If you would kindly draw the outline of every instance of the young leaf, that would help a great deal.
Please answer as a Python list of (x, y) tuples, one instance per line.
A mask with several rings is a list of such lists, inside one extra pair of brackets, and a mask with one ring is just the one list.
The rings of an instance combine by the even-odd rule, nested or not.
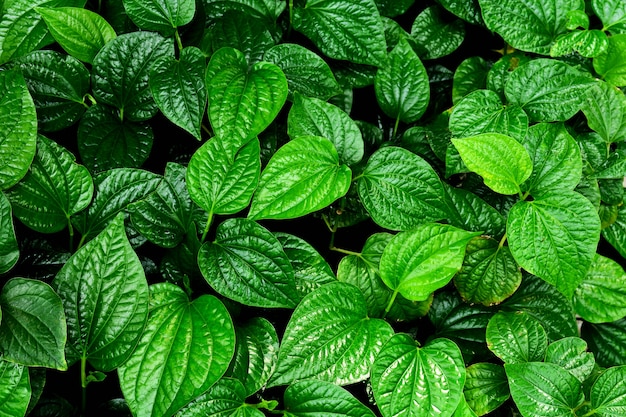
[(486, 133), (460, 139), (451, 139), (467, 167), (483, 177), (485, 184), (494, 191), (501, 194), (516, 194), (520, 192), (520, 186), (531, 174), (533, 168), (530, 156), (524, 147), (512, 137), (497, 133)]
[(8, 281), (4, 286), (0, 295), (0, 306), (2, 310), (2, 320), (0, 324), (0, 348), (3, 353), (3, 359), (12, 362), (27, 366), (45, 367), (61, 370), (67, 370), (67, 364), (65, 358), (65, 344), (67, 339), (66, 322), (61, 300), (48, 284), (40, 281), (21, 278), (15, 278)]
[(196, 3), (192, 0), (123, 0), (124, 7), (126, 12), (130, 18), (139, 28), (151, 31), (156, 31), (160, 32), (165, 36), (169, 36), (175, 32), (178, 27), (183, 26), (190, 22), (193, 18), (196, 11)]
[(487, 345), (490, 350), (507, 364), (529, 362), (543, 361), (548, 344), (547, 334), (539, 322), (524, 312), (511, 313), (507, 312), (498, 312), (490, 320), (486, 330), (486, 335)]
[(77, 7), (58, 7), (54, 8), (46, 7), (37, 7), (36, 10), (42, 17), (53, 37), (68, 54), (82, 61), (93, 64), (93, 60), (102, 47), (117, 36), (114, 30), (111, 26), (103, 17), (98, 14), (86, 9)]
[(27, 367), (2, 360), (0, 360), (0, 415), (8, 417), (24, 417), (26, 414), (31, 396), (31, 388), (29, 380), (29, 373)]
[(582, 57), (592, 58), (601, 54), (607, 50), (609, 43), (609, 38), (603, 31), (595, 29), (596, 30), (579, 30), (559, 35), (550, 48), (550, 56), (557, 57), (572, 53), (573, 51), (578, 52)]
[(18, 182), (26, 173), (36, 153), (37, 121), (35, 106), (29, 92), (24, 78), (18, 70), (9, 70), (0, 72), (0, 165), (2, 169), (0, 173), (0, 191), (9, 188)]
[(600, 54), (593, 59), (593, 66), (596, 72), (606, 81), (617, 86), (626, 86), (626, 34), (617, 34), (609, 38), (609, 44), (607, 49), (604, 53)]
[(416, 45), (416, 51), (422, 60), (429, 60), (443, 57), (452, 53), (460, 46), (464, 39), (465, 35), (465, 29), (463, 21), (459, 19), (450, 20), (445, 11), (440, 7), (435, 5), (425, 8), (417, 17), (413, 23), (411, 29), (411, 35), (415, 41)]
[(384, 33), (384, 27), (379, 13), (373, 0), (307, 0), (305, 6), (294, 8), (292, 21), (294, 29), (304, 34), (328, 57), (341, 60), (347, 60), (354, 63), (365, 64), (376, 66), (382, 65), (386, 59), (386, 43)]
[(200, 249), (198, 256), (198, 264), (206, 281), (220, 294), (246, 305), (263, 307), (294, 308), (300, 299), (296, 289), (293, 268), (277, 238), (266, 229), (253, 221), (241, 218), (225, 220), (217, 229), (215, 242), (207, 242)]
[(245, 388), (239, 380), (231, 378), (221, 378), (205, 393), (195, 399), (188, 405), (175, 415), (175, 417), (205, 417), (209, 415), (215, 417), (262, 417), (265, 415), (261, 411), (246, 404), (245, 400), (248, 395)]
[(10, 203), (4, 193), (0, 192), (0, 275), (1, 275), (9, 271), (18, 261), (20, 254), (13, 223), (12, 208)]
[[(364, 299), (358, 288), (345, 283), (335, 282), (324, 285), (303, 298), (295, 310), (287, 326), (279, 352), (277, 368), (269, 382), (268, 387), (281, 385), (312, 378), (340, 385), (344, 385), (364, 380), (369, 376), (370, 367), (383, 345), (394, 334), (391, 326), (382, 320), (368, 318)], [(331, 298), (333, 303), (327, 303)]]
[(399, 333), (393, 336), (384, 346), (372, 366), (372, 389), (378, 406), (383, 417), (406, 415), (424, 417), (433, 415), (452, 416), (463, 394), (463, 386), (465, 382), (465, 368), (462, 355), (458, 347), (450, 340), (441, 338), (432, 340), (423, 347), (419, 347), (418, 343), (406, 334)]
[(270, 28), (267, 21), (256, 17), (246, 12), (234, 10), (228, 10), (220, 17), (217, 20), (211, 31), (211, 39), (212, 49), (216, 51), (223, 47), (227, 47), (235, 49), (243, 53), (246, 61), (251, 65), (263, 60), (264, 53), (275, 45), (275, 41), (270, 32)]
[(602, 417), (621, 417), (626, 416), (625, 407), (626, 409), (626, 402), (625, 398), (626, 394), (626, 366), (618, 366), (605, 370), (596, 381), (592, 387), (590, 395), (591, 405), (595, 411), (595, 415)]
[(331, 415), (334, 417), (374, 417), (375, 415), (370, 409), (354, 397), (346, 390), (336, 385), (327, 382), (310, 380), (297, 382), (289, 386), (285, 392), (284, 397), (285, 409), (289, 411), (285, 412), (285, 417), (325, 417)]
[(355, 122), (344, 112), (335, 106), (318, 99), (306, 97), (296, 93), (293, 98), (293, 103), (288, 118), (288, 134), (293, 139), (303, 136), (320, 136), (328, 139), (334, 144), (342, 164), (353, 165), (361, 161), (364, 153), (364, 144), (361, 132)]
[(201, 125), (207, 102), (207, 93), (204, 81), (205, 61), (205, 56), (198, 48), (188, 47), (180, 51), (179, 61), (170, 56), (163, 56), (151, 66), (149, 78), (150, 89), (157, 105), (166, 117), (175, 124), (191, 134), (197, 139), (201, 141)]
[(430, 294), (448, 283), (461, 267), (467, 243), (480, 233), (467, 232), (452, 226), (433, 223), (429, 223), (395, 235), (384, 249), (380, 262), (380, 270), (381, 278), (390, 289), (410, 300), (421, 301), (427, 299)]
[(521, 267), (552, 284), (568, 298), (572, 297), (576, 288), (584, 279), (593, 259), (600, 233), (600, 220), (593, 204), (579, 193), (572, 191), (557, 191), (546, 193), (533, 201), (520, 201), (510, 209), (507, 225), (508, 242), (512, 254)]
[(118, 369), (121, 389), (135, 417), (152, 417), (172, 415), (195, 398), (208, 390), (226, 372), (234, 351), (235, 335), (231, 317), (222, 303), (212, 295), (203, 295), (191, 302), (180, 287), (167, 283), (161, 283), (150, 286), (150, 316), (137, 346), (128, 361)]
[(53, 141), (42, 136), (38, 136), (37, 152), (29, 171), (23, 179), (6, 193), (12, 205), (15, 216), (32, 229), (42, 233), (53, 233), (64, 229), (69, 223), (71, 216), (87, 207), (91, 201), (94, 189), (92, 178), (86, 168), (76, 163), (74, 155)]
[(556, 341), (550, 344), (546, 352), (545, 362), (554, 363), (561, 366), (566, 369), (582, 383), (589, 377), (594, 369), (595, 361), (593, 353), (587, 351), (587, 343), (582, 339), (578, 337), (567, 337)]
[(340, 163), (336, 148), (331, 141), (325, 138), (313, 136), (302, 136), (287, 143), (274, 154), (263, 171), (249, 211), (248, 218), (255, 220), (264, 219), (286, 219), (300, 217), (328, 206), (333, 202), (347, 193), (350, 185), (352, 174), (350, 168)]
[(504, 368), (500, 365), (489, 363), (476, 363), (466, 368), (466, 378), (463, 390), (465, 399), (470, 408), (478, 415), (480, 416), (490, 413), (499, 407), (510, 398), (510, 393)]
[(124, 227), (123, 215), (119, 214), (100, 234), (75, 253), (58, 273), (52, 283), (53, 288), (61, 296), (68, 324), (68, 343), (66, 347), (66, 356), (69, 364), (79, 360), (88, 361), (95, 369), (105, 372), (115, 369), (127, 360), (140, 337), (148, 314), (148, 287), (142, 265), (127, 239)]

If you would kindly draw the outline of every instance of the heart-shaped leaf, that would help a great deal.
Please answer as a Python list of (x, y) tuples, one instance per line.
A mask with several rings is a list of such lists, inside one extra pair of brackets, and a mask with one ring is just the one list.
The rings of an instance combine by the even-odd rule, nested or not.
[(590, 395), (591, 405), (595, 411), (595, 415), (602, 417), (621, 417), (626, 416), (625, 408), (626, 404), (625, 395), (626, 397), (626, 366), (618, 366), (605, 370), (596, 381), (592, 387)]
[(481, 416), (490, 413), (499, 407), (510, 398), (510, 393), (504, 368), (500, 365), (489, 363), (476, 363), (466, 368), (466, 378), (463, 390), (465, 399), (470, 407), (477, 415)]
[(211, 41), (212, 49), (216, 51), (223, 47), (227, 47), (235, 49), (243, 53), (247, 62), (251, 65), (260, 61), (264, 61), (263, 57), (266, 51), (275, 45), (275, 41), (270, 32), (270, 27), (267, 21), (256, 17), (246, 12), (235, 10), (229, 10), (217, 19), (211, 31)]
[(452, 88), (452, 96), (453, 104), (457, 105), (465, 96), (475, 91), (486, 88), (487, 75), (488, 75), (491, 65), (481, 57), (475, 56), (466, 59), (459, 64), (454, 73)]
[(206, 0), (204, 3), (208, 16), (220, 16), (229, 10), (233, 10), (244, 11), (252, 15), (263, 18), (274, 23), (285, 9), (287, 4), (281, 0)]
[(550, 55), (556, 57), (566, 55), (575, 51), (584, 57), (591, 58), (598, 56), (608, 49), (609, 41), (609, 37), (601, 30), (593, 29), (595, 30), (578, 30), (560, 35), (555, 41), (550, 49)]
[(617, 86), (626, 86), (626, 34), (617, 34), (608, 38), (609, 42), (607, 50), (593, 59), (593, 66), (597, 73), (606, 81)]
[(415, 40), (417, 53), (423, 60), (429, 60), (442, 57), (450, 54), (456, 50), (464, 40), (465, 34), (465, 27), (463, 21), (459, 19), (450, 19), (449, 15), (439, 6), (436, 5), (425, 8), (415, 19), (411, 27), (411, 35)]
[(0, 192), (0, 274), (3, 274), (9, 271), (18, 261), (20, 254), (13, 223), (12, 208), (10, 203), (4, 193)]
[(24, 417), (26, 414), (31, 396), (31, 388), (29, 380), (29, 373), (27, 367), (2, 360), (0, 360), (0, 415), (10, 417), (8, 416)]
[(446, 192), (447, 214), (447, 221), (452, 225), (459, 228), (470, 231), (480, 231), (484, 234), (496, 238), (502, 237), (505, 231), (505, 219), (497, 210), (475, 194), (467, 190), (450, 186), (446, 184), (444, 188)]
[(587, 343), (582, 339), (578, 337), (568, 337), (558, 340), (550, 344), (546, 352), (545, 362), (554, 363), (561, 366), (566, 369), (582, 383), (590, 376), (594, 369), (595, 361), (593, 353), (587, 351)]
[(626, 359), (626, 317), (617, 321), (610, 323), (595, 324), (584, 322), (581, 331), (581, 335), (588, 343), (590, 351), (594, 353), (594, 356), (598, 365), (605, 367), (615, 366), (623, 364)]
[(613, 34), (622, 33), (626, 33), (626, 4), (625, 4), (619, 0), (591, 0), (591, 6), (596, 15), (602, 22), (604, 30), (608, 30)]
[(587, 321), (595, 323), (612, 322), (620, 319), (626, 315), (626, 291), (623, 285), (626, 278), (626, 274), (620, 264), (609, 258), (595, 254), (592, 264), (584, 279), (576, 289), (573, 300), (576, 313)]
[(183, 26), (190, 22), (193, 18), (196, 11), (196, 3), (192, 0), (123, 0), (124, 8), (129, 17), (139, 28), (151, 31), (156, 31), (161, 32), (164, 36), (168, 36), (174, 33), (178, 27)]
[(587, 118), (589, 127), (599, 134), (607, 143), (617, 142), (626, 136), (626, 97), (622, 91), (608, 83), (599, 81), (592, 86), (593, 92), (589, 96), (581, 109)]
[(205, 417), (209, 415), (213, 417), (262, 417), (265, 415), (261, 411), (255, 408), (251, 407), (245, 402), (248, 395), (243, 385), (239, 380), (231, 378), (222, 378), (215, 383), (208, 391), (195, 399), (187, 406), (174, 416), (179, 417)]
[(548, 344), (547, 334), (539, 322), (524, 312), (511, 313), (507, 312), (499, 312), (490, 319), (486, 332), (487, 345), (490, 350), (506, 363), (515, 363), (543, 361)]
[(297, 382), (289, 386), (285, 392), (284, 397), (285, 409), (289, 411), (285, 412), (285, 417), (325, 417), (331, 415), (334, 417), (375, 417), (374, 413), (362, 403), (344, 389), (336, 385), (327, 382), (310, 380)]

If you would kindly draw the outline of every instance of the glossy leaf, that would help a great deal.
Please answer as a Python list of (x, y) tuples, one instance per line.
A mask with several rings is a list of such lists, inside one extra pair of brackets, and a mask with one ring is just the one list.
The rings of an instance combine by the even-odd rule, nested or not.
[(579, 53), (582, 57), (592, 58), (601, 54), (607, 50), (609, 43), (609, 38), (603, 31), (595, 29), (593, 30), (578, 30), (562, 34), (557, 38), (550, 49), (550, 55), (556, 57), (569, 54), (574, 51)]
[(495, 209), (475, 194), (464, 189), (445, 185), (447, 209), (447, 221), (454, 226), (469, 231), (480, 232), (491, 237), (498, 238), (504, 235), (505, 227), (505, 218)]
[(626, 5), (619, 0), (591, 0), (591, 6), (597, 17), (599, 17), (603, 25), (603, 30), (609, 31), (613, 34), (622, 33), (626, 33)]
[(582, 339), (578, 337), (567, 337), (556, 341), (550, 344), (546, 352), (545, 362), (555, 363), (566, 369), (582, 383), (589, 377), (594, 369), (595, 362), (593, 354), (587, 351), (587, 343)]
[(584, 322), (581, 331), (581, 336), (587, 341), (590, 351), (594, 353), (594, 356), (598, 365), (606, 367), (621, 365), (626, 361), (626, 317), (611, 323), (596, 324)]
[(463, 394), (463, 386), (465, 382), (465, 366), (459, 349), (452, 341), (442, 338), (432, 340), (422, 348), (408, 335), (400, 333), (393, 336), (384, 346), (372, 366), (372, 388), (376, 402), (383, 416), (387, 417), (400, 415), (423, 416), (439, 415), (444, 416), (452, 416)]
[(461, 44), (465, 36), (465, 29), (463, 21), (459, 19), (449, 19), (444, 10), (438, 6), (431, 6), (424, 9), (417, 17), (413, 23), (411, 29), (411, 35), (414, 39), (416, 43), (416, 51), (421, 59), (428, 60), (444, 57), (455, 51)]
[(270, 27), (267, 21), (258, 18), (245, 12), (234, 10), (228, 10), (221, 16), (217, 20), (211, 31), (211, 41), (212, 49), (216, 51), (223, 47), (227, 47), (235, 49), (243, 53), (247, 62), (251, 65), (264, 60), (263, 57), (266, 51), (275, 45), (275, 41), (270, 32)]
[(495, 410), (510, 398), (510, 394), (506, 376), (504, 369), (501, 365), (490, 363), (476, 363), (466, 368), (466, 378), (463, 390), (465, 399), (470, 408), (479, 416), (487, 414)]
[(338, 417), (373, 417), (376, 415), (362, 403), (346, 390), (336, 385), (326, 382), (310, 380), (297, 382), (289, 386), (285, 392), (284, 397), (285, 409), (288, 410), (284, 415), (287, 417), (325, 417), (330, 415)]
[(548, 344), (547, 334), (539, 322), (524, 312), (513, 313), (505, 312), (499, 312), (492, 317), (487, 327), (486, 334), (488, 348), (501, 359), (506, 363), (518, 363), (543, 361)]
[(263, 171), (249, 211), (248, 217), (253, 220), (266, 219), (286, 219), (299, 217), (326, 207), (339, 198), (346, 194), (349, 188), (352, 175), (350, 168), (340, 163), (336, 148), (330, 140), (321, 137), (311, 136), (302, 136), (287, 143), (274, 154)]
[(25, 417), (31, 395), (31, 388), (29, 380), (29, 373), (27, 367), (2, 360), (0, 360), (0, 416), (5, 417)]
[(626, 292), (623, 285), (626, 278), (626, 274), (620, 264), (609, 258), (595, 254), (593, 261), (584, 279), (575, 291), (573, 301), (576, 313), (587, 321), (595, 323), (612, 322), (626, 316)]
[(45, 367), (61, 370), (67, 369), (64, 350), (67, 337), (65, 317), (61, 300), (48, 284), (40, 281), (21, 278), (15, 278), (8, 281), (4, 286), (0, 295), (0, 306), (2, 310), (2, 320), (0, 324), (0, 347), (3, 353), (3, 359), (12, 362), (27, 366)]
[(196, 3), (192, 0), (123, 0), (124, 7), (129, 17), (139, 28), (151, 31), (157, 31), (166, 36), (171, 35), (178, 27), (183, 26), (191, 21), (196, 11)]
[(626, 366), (618, 366), (605, 370), (596, 381), (592, 387), (590, 395), (591, 405), (595, 411), (595, 415), (602, 417), (620, 417), (626, 415), (625, 409), (626, 405), (625, 394), (626, 396), (626, 386), (625, 382), (626, 376)]
[(152, 285), (150, 289), (150, 316), (137, 346), (130, 358), (118, 371), (121, 389), (133, 414), (138, 417), (172, 415), (194, 399), (204, 393), (225, 373), (234, 352), (235, 335), (231, 318), (223, 304), (212, 295), (202, 295), (192, 302), (180, 288), (172, 284), (162, 283)]
[(487, 88), (492, 91), (496, 92), (501, 99), (505, 101), (505, 86), (512, 73), (520, 66), (530, 61), (530, 57), (520, 51), (515, 51), (506, 55), (505, 55), (493, 64), (487, 75)]
[(616, 220), (609, 226), (605, 228), (601, 231), (602, 236), (619, 252), (622, 257), (626, 258), (626, 206), (623, 205), (619, 206)]
[(484, 25), (478, 0), (472, 0), (465, 2), (460, 3), (453, 0), (440, 0), (439, 2), (442, 6), (455, 15), (470, 23), (477, 25)]
[(293, 268), (277, 238), (266, 229), (253, 221), (241, 218), (225, 220), (218, 228), (215, 242), (207, 242), (200, 249), (198, 256), (198, 264), (206, 281), (219, 293), (231, 299), (250, 306), (291, 308), (295, 307), (300, 298), (296, 288)]
[(589, 127), (595, 131), (608, 143), (619, 141), (626, 137), (626, 97), (622, 91), (605, 82), (597, 82), (593, 87), (593, 93), (589, 96), (582, 109), (587, 119)]
[[(0, 275), (5, 273), (12, 269), (18, 261), (20, 254), (17, 240), (16, 238), (12, 215), (12, 208), (10, 203), (4, 193), (0, 192)], [(0, 320), (1, 318), (1, 310), (0, 312)]]
[(603, 53), (595, 57), (593, 61), (593, 66), (596, 72), (606, 81), (617, 86), (626, 86), (626, 34), (617, 34), (609, 38), (609, 44), (607, 50)]
[(179, 417), (204, 417), (209, 415), (215, 417), (262, 417), (265, 415), (259, 410), (249, 406), (245, 402), (247, 394), (243, 385), (239, 380), (231, 378), (222, 378), (209, 388), (209, 390), (195, 399), (174, 416)]
[(205, 5), (207, 13), (211, 16), (219, 16), (228, 10), (234, 10), (243, 11), (250, 14), (267, 19), (268, 21), (275, 22), (284, 10), (287, 5), (281, 0), (205, 0)]
[(486, 88), (486, 82), (489, 71), (491, 65), (481, 57), (475, 56), (466, 59), (459, 64), (454, 73), (452, 89), (452, 100), (455, 105), (464, 97), (474, 91)]
[[(306, 296), (297, 307), (287, 325), (279, 352), (277, 368), (269, 382), (268, 387), (281, 385), (312, 378), (340, 385), (345, 385), (365, 380), (369, 375), (371, 365), (385, 343), (393, 334), (392, 327), (383, 320), (368, 318), (365, 300), (359, 289), (346, 283), (336, 282), (324, 285)], [(334, 303), (328, 303), (328, 299), (333, 299)]]

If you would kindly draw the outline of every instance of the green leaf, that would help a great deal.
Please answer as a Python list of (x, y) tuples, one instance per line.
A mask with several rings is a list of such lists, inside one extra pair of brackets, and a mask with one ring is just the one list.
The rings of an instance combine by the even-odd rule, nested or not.
[(459, 64), (454, 73), (452, 91), (452, 102), (456, 105), (465, 96), (474, 91), (485, 88), (487, 76), (491, 65), (482, 58), (478, 56), (474, 56), (466, 59)]
[(510, 209), (507, 225), (508, 242), (512, 254), (522, 268), (552, 284), (568, 298), (572, 297), (577, 286), (583, 281), (590, 266), (599, 240), (600, 230), (600, 221), (596, 210), (590, 201), (577, 192), (563, 190), (544, 194), (533, 201), (520, 201)]
[(148, 286), (142, 265), (127, 239), (124, 227), (123, 216), (120, 214), (96, 237), (75, 253), (59, 272), (52, 283), (53, 288), (61, 296), (68, 324), (68, 343), (66, 347), (66, 356), (69, 364), (79, 360), (87, 360), (95, 369), (106, 372), (115, 369), (127, 360), (140, 337), (148, 314)]
[(197, 398), (175, 415), (177, 417), (203, 417), (207, 416), (218, 417), (262, 417), (265, 415), (261, 411), (248, 405), (245, 402), (247, 394), (243, 385), (239, 380), (231, 378), (222, 378), (210, 387), (208, 391)]
[(344, 112), (334, 105), (315, 98), (309, 98), (296, 93), (293, 98), (294, 102), (290, 110), (288, 118), (288, 134), (293, 139), (303, 136), (320, 136), (328, 139), (333, 143), (338, 154), (340, 163), (348, 165), (353, 165), (359, 163), (363, 157), (364, 151), (364, 144), (362, 135), (356, 123)]
[(420, 157), (402, 148), (388, 146), (380, 149), (371, 156), (357, 183), (359, 197), (372, 218), (379, 226), (393, 230), (406, 230), (423, 223), (440, 220), (446, 217), (445, 208), (442, 202), (444, 190), (438, 175), (427, 162)]
[(626, 317), (617, 321), (611, 323), (595, 324), (583, 322), (581, 333), (582, 337), (586, 340), (589, 346), (589, 350), (594, 353), (596, 361), (599, 366), (607, 367), (621, 365), (626, 362)]
[(198, 256), (198, 264), (206, 281), (220, 294), (246, 305), (262, 307), (294, 308), (300, 299), (295, 283), (293, 268), (277, 238), (268, 230), (251, 220), (240, 218), (225, 220), (217, 229), (215, 242), (207, 242), (200, 249)]
[(35, 107), (23, 76), (16, 70), (0, 71), (0, 165), (2, 169), (0, 173), (0, 190), (6, 189), (17, 183), (26, 173), (35, 155), (36, 149), (37, 127), (37, 119)]
[(483, 26), (484, 24), (478, 0), (471, 0), (464, 2), (457, 2), (453, 0), (437, 0), (442, 6), (455, 15), (472, 24)]
[(626, 366), (618, 366), (605, 370), (596, 381), (592, 387), (590, 395), (591, 406), (595, 409), (595, 415), (602, 417), (618, 417), (625, 416), (626, 402)]
[(530, 57), (520, 51), (514, 51), (514, 52), (503, 56), (493, 64), (487, 75), (487, 88), (497, 93), (502, 100), (505, 100), (505, 86), (512, 72), (516, 70), (520, 66), (530, 61)]
[(453, 413), (453, 417), (478, 417), (476, 413), (471, 409), (466, 400), (465, 397), (461, 397), (461, 399), (454, 414)]
[(568, 337), (556, 341), (550, 344), (546, 352), (545, 362), (555, 363), (566, 369), (582, 383), (589, 377), (594, 369), (595, 361), (593, 353), (587, 352), (587, 343), (582, 339), (578, 337)]
[(324, 54), (333, 59), (346, 60), (355, 63), (379, 66), (386, 61), (386, 43), (384, 33), (384, 27), (379, 13), (373, 0), (307, 0), (303, 8), (297, 7), (293, 9), (293, 16), (292, 20), (293, 28), (308, 37)]
[(352, 174), (350, 168), (340, 163), (336, 148), (330, 140), (321, 137), (311, 136), (302, 136), (289, 142), (280, 148), (272, 157), (262, 173), (247, 217), (254, 220), (263, 219), (286, 219), (300, 217), (328, 206), (333, 202), (346, 194), (350, 186)]
[(443, 57), (452, 53), (460, 46), (464, 39), (465, 35), (465, 27), (463, 21), (459, 19), (450, 20), (445, 11), (440, 7), (436, 5), (425, 8), (417, 17), (413, 23), (411, 29), (411, 35), (416, 43), (416, 51), (421, 59), (427, 60), (439, 58)]
[(223, 47), (229, 47), (237, 50), (243, 53), (245, 59), (250, 65), (262, 61), (265, 52), (275, 45), (268, 22), (244, 12), (235, 10), (229, 10), (224, 13), (216, 22), (211, 31), (211, 39), (212, 49), (216, 51)]
[(51, 34), (63, 49), (70, 55), (82, 61), (89, 63), (93, 63), (94, 58), (103, 46), (117, 37), (116, 33), (109, 23), (100, 15), (89, 10), (77, 7), (59, 7), (55, 8), (43, 7), (37, 7), (36, 10), (41, 16), (46, 24)]
[(596, 15), (602, 22), (604, 31), (609, 31), (613, 34), (624, 33), (626, 32), (626, 5), (620, 0), (591, 0), (591, 6)]
[(606, 81), (614, 85), (621, 86), (626, 85), (626, 55), (623, 50), (626, 46), (626, 34), (619, 34), (610, 37), (607, 50), (603, 53), (595, 57), (593, 61), (593, 66), (597, 73)]
[(609, 226), (603, 229), (601, 233), (604, 238), (619, 252), (622, 257), (626, 258), (626, 206), (622, 204), (618, 208), (618, 212), (617, 219)]
[(510, 136), (520, 142), (525, 138), (528, 128), (528, 117), (522, 108), (516, 105), (502, 105), (501, 100), (495, 92), (488, 90), (477, 90), (470, 93), (455, 105), (450, 116), (449, 129), (454, 137), (467, 137), (492, 132)]
[[(312, 378), (340, 385), (350, 384), (365, 380), (369, 375), (370, 367), (383, 345), (393, 334), (392, 327), (383, 320), (368, 318), (365, 300), (357, 287), (345, 283), (335, 282), (324, 285), (303, 298), (291, 317), (284, 334), (279, 352), (277, 368), (269, 382), (268, 387), (281, 385)], [(333, 303), (327, 303), (331, 298)]]
[(284, 397), (284, 401), (286, 412), (284, 417), (326, 417), (331, 415), (334, 417), (374, 417), (375, 415), (367, 406), (362, 403), (346, 390), (338, 386), (327, 382), (310, 380), (297, 382), (289, 386), (285, 392)]
[(64, 229), (69, 223), (71, 216), (86, 208), (92, 199), (94, 188), (91, 176), (86, 168), (76, 163), (74, 155), (53, 141), (42, 136), (38, 136), (37, 152), (29, 171), (23, 179), (15, 186), (5, 193), (11, 202), (15, 216), (32, 229), (42, 233), (53, 233)]
[(526, 313), (522, 312), (513, 313), (505, 312), (498, 312), (490, 320), (486, 330), (487, 347), (497, 356), (506, 363), (515, 363), (543, 361), (548, 344), (548, 339), (545, 331), (538, 321)]
[(120, 120), (142, 121), (152, 118), (156, 113), (158, 109), (154, 101), (149, 84), (149, 74), (150, 64), (165, 56), (174, 56), (173, 46), (170, 41), (154, 32), (138, 31), (119, 36), (105, 45), (96, 56), (93, 61), (92, 78), (94, 96), (98, 102), (113, 106), (120, 110)]
[(233, 142), (232, 148), (237, 149), (266, 129), (276, 116), (282, 107), (287, 97), (288, 87), (286, 78), (278, 66), (265, 62), (260, 62), (250, 66), (242, 53), (232, 48), (222, 48), (212, 55), (206, 74), (206, 83), (209, 99), (208, 114), (211, 124), (216, 135)]
[(179, 61), (172, 56), (164, 56), (160, 58), (151, 66), (149, 78), (151, 92), (158, 107), (169, 120), (191, 134), (197, 139), (201, 141), (201, 125), (207, 102), (207, 93), (204, 82), (205, 56), (198, 48), (188, 47), (180, 51)]
[(467, 232), (452, 226), (433, 223), (428, 223), (395, 235), (384, 249), (380, 262), (380, 273), (382, 279), (388, 287), (410, 300), (421, 301), (427, 299), (430, 294), (448, 283), (461, 267), (467, 243), (480, 233)]
[(456, 345), (448, 339), (434, 339), (422, 347), (408, 335), (400, 333), (393, 336), (384, 346), (372, 366), (372, 389), (378, 406), (383, 417), (402, 415), (421, 416), (452, 416), (463, 394), (463, 386), (465, 382), (465, 367), (461, 353)]
[(447, 214), (447, 220), (451, 225), (465, 230), (478, 232), (479, 231), (488, 236), (496, 238), (500, 238), (504, 234), (505, 228), (505, 218), (495, 209), (475, 194), (464, 189), (443, 185), (446, 192)]
[(454, 283), (463, 299), (473, 304), (478, 303), (488, 306), (500, 303), (512, 295), (518, 288), (522, 280), (522, 274), (508, 247), (499, 245), (496, 240), (482, 237), (471, 240), (467, 245), (465, 258), (462, 267), (454, 278)]
[(271, 47), (264, 55), (263, 60), (277, 65), (284, 73), (288, 82), (288, 87), (289, 97), (292, 98), (295, 92), (311, 98), (317, 98), (323, 100), (327, 100), (331, 97), (339, 95), (342, 91), (333, 73), (328, 65), (319, 55), (300, 45), (288, 43), (284, 43)]
[(530, 156), (524, 147), (512, 137), (497, 133), (486, 133), (478, 135), (459, 139), (452, 139), (453, 144), (459, 152), (463, 161), (470, 170), (482, 176), (485, 184), (494, 191), (501, 194), (516, 194), (520, 192), (520, 186), (531, 174), (533, 168)]
[(583, 107), (588, 95), (593, 79), (576, 69), (563, 62), (550, 59), (536, 59), (522, 65), (511, 74), (505, 86), (505, 95), (510, 104), (521, 106), (528, 115), (531, 121), (565, 121), (569, 119)]
[(223, 304), (212, 295), (203, 295), (191, 302), (181, 288), (172, 284), (161, 283), (150, 286), (151, 307), (149, 319), (137, 347), (127, 362), (118, 369), (121, 390), (135, 417), (172, 415), (195, 398), (205, 392), (226, 372), (234, 351), (235, 335), (231, 318)]
[(479, 416), (487, 414), (495, 410), (508, 400), (510, 396), (506, 375), (503, 366), (491, 363), (476, 363), (466, 368), (466, 378), (463, 390), (465, 399), (470, 408)]
[(27, 367), (2, 360), (0, 360), (0, 416), (5, 417), (22, 417), (26, 415), (27, 410), (31, 396), (31, 388), (29, 380), (29, 373)]
[[(0, 191), (0, 275), (1, 275), (11, 270), (18, 260), (20, 255), (18, 244), (13, 223), (12, 210), (11, 204), (5, 194)], [(1, 309), (0, 311), (0, 320), (1, 318)]]
[(375, 0), (376, 5), (381, 15), (391, 18), (405, 13), (411, 7), (415, 0)]
[(139, 28), (151, 31), (156, 31), (161, 32), (164, 36), (168, 36), (174, 33), (178, 27), (183, 26), (190, 22), (193, 18), (196, 11), (196, 3), (192, 0), (123, 0), (124, 7), (126, 12), (130, 18)]
[(0, 295), (0, 306), (2, 310), (2, 319), (0, 327), (0, 348), (4, 354), (3, 359), (26, 366), (46, 367), (61, 370), (68, 370), (64, 351), (67, 338), (65, 317), (61, 300), (48, 284), (40, 281), (21, 278), (15, 278), (8, 281), (4, 286)]
[(504, 364), (508, 379), (512, 397), (522, 416), (527, 417), (563, 417), (573, 415), (575, 410), (583, 403), (584, 397), (580, 383), (571, 373), (559, 366), (551, 363), (541, 363), (534, 362), (530, 363)]
[(600, 30), (578, 30), (563, 34), (558, 36), (550, 49), (550, 55), (556, 57), (566, 55), (576, 51), (583, 57), (592, 58), (599, 55), (607, 50), (609, 43), (609, 39), (605, 33)]
[(609, 258), (595, 254), (593, 261), (584, 279), (575, 290), (573, 301), (576, 313), (588, 322), (599, 323), (616, 321), (626, 315), (626, 291), (623, 284), (626, 279), (626, 274), (620, 264)]
[(516, 49), (544, 55), (549, 55), (551, 45), (560, 34), (567, 32), (568, 16), (569, 12), (576, 10), (584, 11), (584, 0), (532, 0), (521, 2), (514, 0), (479, 0), (483, 18), (488, 28), (502, 36), (506, 42)]
[(269, 21), (275, 23), (278, 18), (285, 9), (286, 3), (281, 0), (204, 0), (204, 6), (209, 16), (220, 16), (228, 10), (236, 10), (245, 12), (251, 15), (264, 18)]

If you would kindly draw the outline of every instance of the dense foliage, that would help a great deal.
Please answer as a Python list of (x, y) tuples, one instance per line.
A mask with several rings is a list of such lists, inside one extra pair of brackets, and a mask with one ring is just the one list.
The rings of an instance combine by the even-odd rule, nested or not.
[(353, 417), (521, 415), (527, 417), (626, 416), (626, 223), (623, 182), (626, 172), (626, 36), (626, 3), (622, 0), (122, 0), (0, 0), (0, 416), (86, 416), (185, 417), (218, 416)]

